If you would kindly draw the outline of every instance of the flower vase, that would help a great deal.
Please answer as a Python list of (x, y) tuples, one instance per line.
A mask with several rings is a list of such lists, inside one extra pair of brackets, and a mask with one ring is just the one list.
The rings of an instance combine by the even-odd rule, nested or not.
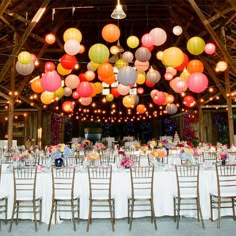
[(59, 157), (61, 158), (56, 158), (55, 161), (55, 166), (59, 168), (61, 168), (62, 167), (64, 163), (63, 158)]

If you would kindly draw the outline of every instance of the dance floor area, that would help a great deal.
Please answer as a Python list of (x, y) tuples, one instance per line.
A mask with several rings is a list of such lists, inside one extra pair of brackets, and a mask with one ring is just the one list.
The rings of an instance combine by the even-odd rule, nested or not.
[(201, 224), (197, 222), (195, 218), (194, 219), (188, 218), (181, 218), (179, 231), (176, 229), (176, 225), (173, 221), (173, 217), (162, 217), (157, 219), (157, 224), (158, 228), (156, 232), (153, 225), (150, 222), (150, 218), (142, 218), (134, 219), (131, 233), (128, 226), (127, 219), (120, 219), (116, 220), (115, 227), (115, 232), (112, 232), (110, 221), (106, 219), (94, 219), (90, 228), (89, 232), (86, 232), (86, 227), (87, 221), (82, 219), (77, 226), (77, 230), (75, 233), (73, 230), (72, 223), (68, 221), (56, 225), (52, 225), (51, 229), (48, 233), (47, 228), (47, 224), (43, 223), (39, 225), (37, 234), (34, 230), (34, 225), (32, 222), (27, 220), (19, 221), (18, 225), (14, 225), (11, 233), (8, 232), (9, 224), (2, 223), (2, 227), (0, 235), (7, 236), (30, 236), (34, 235), (41, 236), (48, 236), (46, 235), (55, 236), (68, 236), (81, 235), (96, 236), (100, 235), (105, 236), (123, 236), (127, 235), (144, 236), (159, 235), (166, 236), (164, 235), (173, 236), (213, 236), (228, 236), (235, 235), (236, 229), (236, 221), (233, 221), (232, 217), (223, 217), (221, 221), (221, 228), (217, 229), (215, 220), (214, 222), (207, 220), (204, 221), (205, 225), (205, 229), (202, 229)]

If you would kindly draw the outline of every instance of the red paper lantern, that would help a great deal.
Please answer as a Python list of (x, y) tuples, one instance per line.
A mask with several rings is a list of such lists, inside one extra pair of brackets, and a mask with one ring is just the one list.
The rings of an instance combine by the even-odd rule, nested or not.
[(63, 68), (68, 69), (68, 70), (73, 69), (77, 62), (76, 57), (74, 55), (64, 54), (61, 58), (61, 64)]
[(155, 83), (151, 83), (150, 81), (146, 80), (145, 83), (147, 87), (154, 87), (155, 85)]
[(137, 89), (137, 93), (139, 94), (143, 94), (144, 92), (144, 88), (140, 87)]
[(47, 62), (46, 64), (45, 62), (44, 68), (44, 72), (47, 73), (47, 72), (55, 70), (56, 68), (55, 64), (52, 62)]
[(72, 97), (75, 99), (78, 99), (79, 97), (79, 93), (77, 91), (73, 91), (72, 93)]
[(117, 87), (113, 87), (111, 90), (111, 94), (115, 97), (119, 97), (120, 96), (120, 92), (119, 94)]
[(153, 99), (153, 102), (158, 105), (163, 105), (164, 104), (166, 100), (166, 96), (164, 92), (159, 91), (157, 92), (156, 92), (152, 99)]
[(85, 81), (82, 82), (81, 81), (77, 88), (77, 92), (79, 93), (80, 97), (89, 97), (91, 96), (93, 92), (93, 88), (91, 84), (89, 82)]
[(184, 53), (184, 58), (182, 63), (180, 63), (182, 64), (177, 67), (174, 68), (177, 69), (179, 71), (185, 70), (184, 69), (187, 65), (189, 61), (189, 60), (188, 56)]
[(185, 96), (183, 102), (184, 105), (191, 108), (195, 106), (196, 106), (196, 102), (195, 98), (189, 95), (187, 96)]
[(73, 102), (71, 101), (64, 101), (62, 105), (62, 109), (63, 111), (68, 113), (73, 112), (74, 106)]
[(204, 91), (208, 86), (208, 79), (206, 75), (202, 73), (198, 72), (196, 72), (191, 74), (188, 80), (188, 86), (189, 90), (196, 93), (200, 93)]
[(52, 92), (56, 91), (60, 86), (61, 88), (61, 78), (58, 73), (54, 70), (55, 71), (50, 71), (44, 74), (41, 79), (41, 83), (43, 88), (47, 91)]

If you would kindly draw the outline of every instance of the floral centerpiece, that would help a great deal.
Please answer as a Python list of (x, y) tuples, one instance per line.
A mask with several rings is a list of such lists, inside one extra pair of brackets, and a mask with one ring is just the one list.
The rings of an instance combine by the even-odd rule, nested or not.
[(221, 162), (222, 165), (225, 165), (226, 163), (226, 159), (227, 161), (228, 156), (226, 152), (221, 152), (219, 155)]
[(193, 164), (194, 160), (193, 155), (194, 155), (194, 151), (193, 148), (187, 147), (183, 147), (185, 148), (181, 148), (179, 155), (179, 156), (183, 162), (184, 161), (187, 164)]
[(99, 161), (100, 159), (100, 155), (96, 152), (89, 152), (86, 156), (86, 160), (88, 161), (89, 165), (95, 165), (96, 161)]
[(121, 166), (126, 167), (124, 168), (129, 168), (134, 166), (134, 162), (131, 158), (125, 157), (121, 160)]
[(157, 158), (165, 158), (167, 155), (167, 151), (163, 148), (159, 148), (161, 149), (155, 149), (151, 151), (150, 155)]
[(148, 144), (143, 144), (140, 148), (141, 152), (142, 151), (145, 155), (146, 153), (149, 149), (149, 148)]
[(99, 152), (99, 154), (102, 150), (106, 149), (106, 146), (102, 143), (95, 143), (97, 144), (93, 145), (93, 149)]
[(149, 141), (148, 144), (151, 149), (154, 149), (157, 145), (157, 144), (156, 140), (153, 139)]

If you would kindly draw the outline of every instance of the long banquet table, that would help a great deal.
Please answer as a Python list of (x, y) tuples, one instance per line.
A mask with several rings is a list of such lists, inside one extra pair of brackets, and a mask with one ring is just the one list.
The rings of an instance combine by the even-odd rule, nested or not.
[[(175, 172), (172, 165), (172, 168), (156, 168), (154, 178), (154, 204), (156, 215), (157, 217), (166, 216), (173, 216), (173, 195), (176, 191), (176, 179)], [(123, 218), (127, 217), (127, 199), (131, 191), (129, 169), (113, 169), (112, 182), (112, 194), (115, 198), (115, 218)], [(216, 190), (216, 180), (215, 169), (205, 169), (201, 168), (200, 173), (200, 194), (201, 206), (204, 219), (209, 219), (210, 215), (209, 198), (209, 192), (215, 190)], [(37, 185), (37, 191), (41, 193), (43, 198), (42, 217), (42, 222), (47, 223), (49, 222), (50, 211), (51, 207), (52, 185), (51, 173), (49, 169), (45, 168), (38, 172)], [(88, 175), (86, 169), (80, 169), (76, 172), (75, 187), (75, 192), (80, 194), (80, 219), (87, 219), (88, 215), (88, 198), (89, 194), (88, 183)], [(12, 206), (13, 202), (13, 175), (9, 171), (5, 171), (2, 173), (1, 188), (10, 195), (8, 203), (9, 205), (8, 218), (11, 217)], [(189, 211), (184, 215), (192, 217), (197, 217), (195, 211)], [(229, 209), (222, 211), (222, 215), (231, 215), (232, 213)], [(108, 217), (108, 215), (102, 214), (98, 215), (94, 215), (94, 217)], [(145, 216), (143, 212), (135, 217)], [(24, 218), (30, 218), (31, 216), (25, 214)]]

